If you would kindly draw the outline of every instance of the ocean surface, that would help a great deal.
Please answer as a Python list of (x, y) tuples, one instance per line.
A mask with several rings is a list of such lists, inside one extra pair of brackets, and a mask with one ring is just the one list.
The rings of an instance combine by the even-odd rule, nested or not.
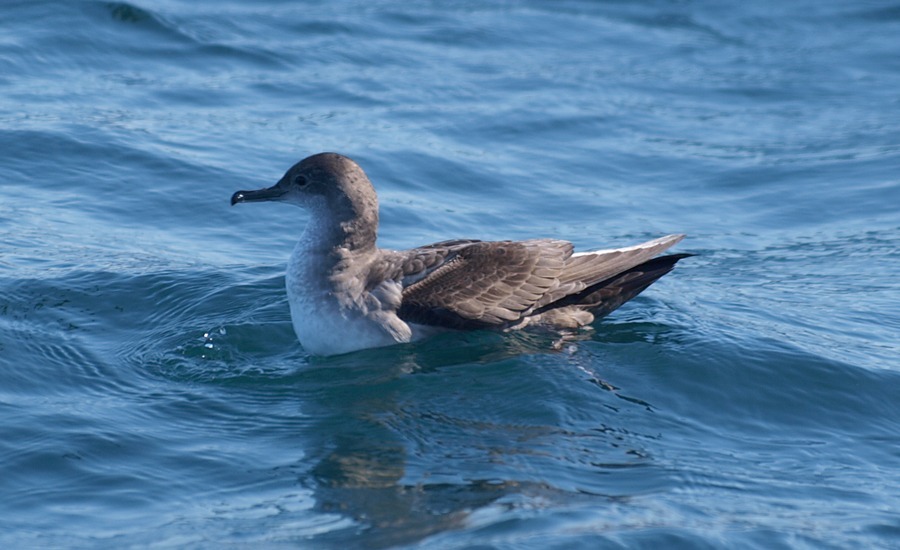
[[(900, 540), (900, 3), (887, 1), (380, 1), (4, 1), (0, 12), (0, 548), (761, 548), (898, 548)], [(572, 240), (580, 250), (630, 245), (669, 233), (689, 234), (674, 251), (696, 254), (627, 305), (559, 348), (547, 334), (458, 333), (417, 343), (323, 359), (310, 357), (293, 335), (283, 284), (285, 263), (306, 219), (302, 210), (280, 204), (228, 205), (233, 191), (271, 186), (294, 161), (320, 151), (337, 151), (358, 160), (381, 193), (381, 247), (406, 248), (451, 238), (512, 239), (551, 237)]]

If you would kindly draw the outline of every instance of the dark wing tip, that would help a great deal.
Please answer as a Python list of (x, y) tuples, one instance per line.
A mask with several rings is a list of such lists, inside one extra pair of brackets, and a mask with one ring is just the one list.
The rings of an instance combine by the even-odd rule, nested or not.
[(569, 306), (578, 306), (592, 312), (597, 319), (607, 315), (642, 292), (656, 281), (671, 271), (679, 260), (696, 255), (689, 253), (680, 253), (656, 257), (590, 286), (578, 293), (570, 295), (549, 304), (534, 312), (539, 313), (560, 307)]

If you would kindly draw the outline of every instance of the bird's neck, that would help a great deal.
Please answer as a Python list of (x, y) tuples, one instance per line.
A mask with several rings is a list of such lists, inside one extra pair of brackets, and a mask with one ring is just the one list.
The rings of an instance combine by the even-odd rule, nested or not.
[(376, 246), (378, 218), (377, 208), (355, 208), (349, 205), (344, 205), (340, 208), (322, 206), (310, 210), (311, 217), (298, 244), (298, 249), (307, 254), (319, 256), (333, 256), (338, 253), (342, 256), (350, 255), (365, 254), (375, 250)]
[(289, 260), (286, 275), (286, 283), (291, 303), (303, 302), (307, 308), (319, 308), (326, 304), (330, 307), (350, 297), (357, 296), (360, 288), (344, 288), (360, 278), (347, 275), (365, 268), (377, 253), (376, 241), (377, 217), (361, 220), (359, 216), (335, 217), (333, 209), (324, 208), (319, 210), (311, 209), (311, 217)]

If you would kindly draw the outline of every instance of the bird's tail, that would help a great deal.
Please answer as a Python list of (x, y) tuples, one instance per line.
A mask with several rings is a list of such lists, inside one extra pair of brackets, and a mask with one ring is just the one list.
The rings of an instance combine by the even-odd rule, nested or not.
[(548, 309), (569, 306), (573, 306), (590, 311), (596, 319), (604, 317), (639, 294), (657, 280), (672, 270), (678, 261), (695, 254), (682, 253), (657, 257), (649, 260), (618, 274), (597, 283), (591, 285), (580, 292), (568, 296), (544, 307)]

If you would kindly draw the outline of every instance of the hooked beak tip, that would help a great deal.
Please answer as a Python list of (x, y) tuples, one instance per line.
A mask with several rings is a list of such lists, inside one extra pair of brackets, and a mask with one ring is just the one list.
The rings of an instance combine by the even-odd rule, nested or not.
[(231, 198), (231, 205), (248, 202), (277, 201), (281, 200), (286, 193), (284, 189), (276, 185), (272, 187), (258, 190), (241, 190), (234, 193)]

